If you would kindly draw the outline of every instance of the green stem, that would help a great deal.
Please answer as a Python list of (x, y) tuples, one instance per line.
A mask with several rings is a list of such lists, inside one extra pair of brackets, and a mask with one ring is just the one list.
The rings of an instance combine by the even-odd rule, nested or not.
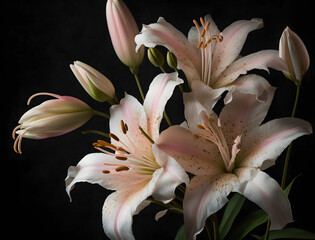
[(271, 223), (270, 218), (268, 218), (266, 231), (265, 235), (264, 240), (268, 240), (269, 238), (269, 231)]
[(172, 124), (166, 112), (164, 110), (163, 114), (165, 119), (169, 126), (172, 126)]
[(81, 133), (84, 134), (91, 134), (89, 133), (93, 134), (96, 134), (109, 138), (109, 135), (106, 133), (96, 130), (82, 130)]
[(104, 117), (108, 119), (110, 118), (108, 114), (98, 111), (94, 110), (92, 110), (94, 114), (100, 116)]
[(134, 76), (139, 90), (142, 100), (143, 100), (143, 102), (145, 97), (140, 83), (139, 78), (137, 73), (133, 73)]
[[(292, 148), (292, 141), (287, 150), (287, 151), (285, 159), (284, 167), (282, 176), (281, 185), (282, 189), (285, 189), (286, 178), (287, 174), (289, 160)], [(294, 105), (291, 116), (294, 117), (296, 112), (298, 102), (300, 89), (300, 85), (299, 83), (297, 84), (296, 95)]]
[(140, 125), (139, 128), (143, 135), (149, 140), (151, 144), (154, 144), (154, 142), (150, 137), (143, 129)]
[(163, 66), (159, 66), (160, 70), (164, 73), (166, 73), (165, 68), (164, 70)]

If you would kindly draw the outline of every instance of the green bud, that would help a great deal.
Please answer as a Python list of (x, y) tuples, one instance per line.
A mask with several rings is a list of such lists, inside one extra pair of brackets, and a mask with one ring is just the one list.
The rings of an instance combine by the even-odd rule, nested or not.
[(168, 51), (167, 54), (167, 63), (170, 67), (176, 71), (177, 71), (177, 59), (176, 57), (172, 52)]
[(154, 48), (149, 48), (147, 52), (148, 56), (149, 59), (152, 64), (156, 67), (162, 67), (164, 63), (164, 58), (161, 52), (158, 50)]

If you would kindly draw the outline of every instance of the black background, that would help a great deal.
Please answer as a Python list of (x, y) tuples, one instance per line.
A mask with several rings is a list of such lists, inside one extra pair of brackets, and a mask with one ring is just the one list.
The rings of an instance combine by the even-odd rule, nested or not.
[[(39, 92), (50, 92), (62, 95), (70, 95), (81, 99), (97, 110), (108, 112), (109, 105), (97, 103), (89, 97), (74, 77), (68, 65), (75, 60), (80, 60), (96, 68), (109, 78), (115, 86), (118, 97), (123, 97), (124, 90), (141, 100), (134, 79), (127, 68), (119, 61), (112, 47), (105, 19), (105, 0), (63, 0), (45, 1), (35, 0), (21, 1), (16, 0), (3, 2), (1, 8), (2, 63), (1, 109), (5, 111), (2, 117), (2, 135), (4, 157), (1, 157), (1, 195), (5, 202), (2, 206), (2, 219), (6, 222), (0, 234), (1, 239), (20, 239), (22, 234), (23, 238), (36, 239), (106, 239), (101, 222), (101, 208), (106, 197), (110, 192), (96, 185), (85, 183), (78, 184), (72, 193), (73, 200), (71, 204), (65, 191), (64, 182), (68, 167), (76, 164), (84, 155), (95, 151), (90, 144), (99, 138), (95, 135), (81, 135), (80, 129), (96, 129), (108, 132), (108, 121), (96, 116), (82, 128), (66, 135), (41, 141), (24, 139), (22, 145), (23, 155), (14, 153), (11, 132), (24, 112), (49, 98), (41, 97), (34, 99), (30, 107), (26, 106), (27, 99), (33, 94)], [(188, 33), (193, 20), (210, 13), (221, 30), (238, 19), (264, 18), (264, 28), (250, 33), (241, 54), (245, 55), (263, 49), (278, 49), (278, 43), (283, 30), (287, 25), (300, 36), (309, 50), (311, 65), (303, 81), (300, 100), (296, 116), (315, 123), (314, 94), (315, 84), (313, 63), (314, 55), (314, 17), (312, 1), (221, 1), (217, 0), (209, 1), (154, 1), (128, 0), (127, 4), (139, 25), (153, 23), (161, 16), (184, 33)], [(293, 187), (290, 198), (295, 221), (291, 226), (300, 227), (307, 230), (315, 230), (314, 218), (315, 210), (313, 197), (314, 185), (314, 135), (299, 138), (294, 143), (288, 175), (289, 181), (301, 172), (302, 174)], [(156, 206), (147, 208), (134, 218), (134, 233), (137, 239), (173, 239), (182, 221), (179, 215), (169, 214), (156, 223), (153, 215), (160, 209)], [(269, 74), (259, 71), (274, 86), (278, 88), (267, 119), (290, 116), (295, 94), (295, 86), (283, 77), (282, 73), (272, 70)], [(177, 89), (174, 96), (167, 106), (169, 115), (174, 123), (179, 124), (183, 119), (181, 95)], [(140, 79), (145, 92), (148, 88), (150, 82), (159, 71), (149, 64), (146, 57), (140, 69)], [(284, 157), (282, 153), (274, 167), (266, 171), (280, 182)], [(254, 207), (248, 200), (245, 205), (250, 209)]]

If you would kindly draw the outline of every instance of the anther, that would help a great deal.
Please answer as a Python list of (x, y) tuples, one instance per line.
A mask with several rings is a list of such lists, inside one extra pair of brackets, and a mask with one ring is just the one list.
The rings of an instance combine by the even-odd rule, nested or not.
[(204, 23), (204, 19), (201, 17), (200, 16), (200, 21), (203, 27), (205, 27)]
[(109, 137), (119, 142), (120, 141), (118, 137), (114, 134), (113, 133), (109, 133)]
[(117, 150), (124, 153), (131, 154), (123, 148), (122, 147), (118, 147)]
[(103, 174), (109, 174), (111, 172), (108, 170), (103, 170), (103, 172), (102, 170)]
[(128, 131), (128, 126), (125, 122), (124, 127), (127, 133)]
[(205, 130), (205, 129), (202, 125), (198, 124), (195, 126), (200, 129)]
[(120, 121), (121, 125), (121, 128), (123, 133), (126, 134), (127, 132), (126, 127), (125, 129), (125, 124), (123, 120)]
[(120, 166), (122, 167), (119, 167), (115, 169), (117, 172), (124, 171), (128, 171), (129, 169), (129, 168), (125, 166)]
[(126, 157), (116, 156), (115, 158), (118, 160), (125, 161), (128, 159)]
[(203, 41), (200, 41), (199, 45), (198, 43), (198, 49), (200, 49), (203, 45)]

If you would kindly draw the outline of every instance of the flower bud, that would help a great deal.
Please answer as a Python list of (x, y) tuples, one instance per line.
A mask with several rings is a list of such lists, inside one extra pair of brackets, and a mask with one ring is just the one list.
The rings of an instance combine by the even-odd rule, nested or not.
[(164, 58), (161, 52), (157, 49), (153, 48), (149, 48), (147, 52), (148, 57), (151, 63), (156, 67), (162, 67), (164, 63)]
[(109, 79), (95, 69), (84, 63), (79, 61), (75, 61), (73, 65), (71, 63), (70, 67), (76, 77), (82, 86), (91, 97), (96, 100), (100, 102), (111, 101), (115, 98), (115, 90), (113, 85)]
[(123, 1), (119, 0), (108, 0), (106, 6), (106, 13), (107, 23), (111, 39), (116, 53), (120, 60), (126, 65), (133, 71), (135, 71), (143, 61), (144, 53), (144, 46), (136, 52), (136, 44), (134, 40), (135, 36), (139, 33), (139, 29), (131, 13)]
[(296, 33), (292, 31), (289, 27), (286, 27), (281, 36), (279, 44), (279, 55), (286, 63), (288, 67), (288, 72), (283, 73), (290, 79), (294, 81), (294, 82), (302, 80), (303, 76), (308, 69), (309, 68), (310, 60), (308, 52), (303, 42)]
[(175, 70), (173, 71), (177, 71), (177, 59), (176, 57), (172, 52), (168, 51), (167, 54), (167, 64), (173, 69)]
[(48, 100), (33, 108), (28, 111), (20, 118), (19, 123), (20, 125), (13, 130), (13, 139), (15, 139), (15, 134), (19, 135), (16, 139), (14, 145), (14, 149), (17, 153), (21, 153), (21, 146), (22, 138), (43, 139), (58, 136), (72, 131), (86, 123), (94, 114), (93, 110), (88, 105), (76, 98), (68, 96), (61, 96), (50, 93), (39, 93), (30, 97), (28, 104), (35, 97), (41, 95), (48, 95), (56, 98), (57, 99)]

